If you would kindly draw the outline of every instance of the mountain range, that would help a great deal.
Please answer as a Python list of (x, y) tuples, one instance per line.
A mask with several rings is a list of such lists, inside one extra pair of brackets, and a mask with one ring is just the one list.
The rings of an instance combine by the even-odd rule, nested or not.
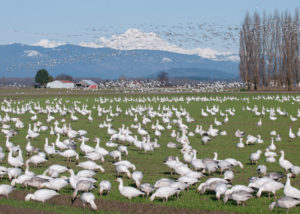
[(11, 77), (33, 77), (38, 69), (43, 68), (47, 69), (51, 75), (55, 76), (62, 73), (68, 74), (77, 77), (97, 77), (105, 79), (115, 79), (122, 75), (131, 78), (136, 77), (140, 78), (155, 77), (159, 71), (167, 71), (170, 77), (210, 79), (214, 78), (219, 79), (230, 79), (238, 77), (238, 59), (236, 55), (228, 52), (220, 52), (207, 48), (185, 49), (172, 44), (162, 39), (153, 33), (145, 33), (135, 29), (130, 29), (120, 35), (114, 35), (110, 38), (101, 37), (94, 43), (81, 42), (78, 44), (70, 44), (46, 40), (42, 40), (37, 43), (29, 45), (15, 43), (6, 45), (0, 45), (0, 76)]

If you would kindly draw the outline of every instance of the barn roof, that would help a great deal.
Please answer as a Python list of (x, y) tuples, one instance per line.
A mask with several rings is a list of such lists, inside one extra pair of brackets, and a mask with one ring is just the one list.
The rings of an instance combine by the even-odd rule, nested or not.
[(91, 80), (80, 80), (88, 84), (89, 85), (98, 85), (96, 83)]

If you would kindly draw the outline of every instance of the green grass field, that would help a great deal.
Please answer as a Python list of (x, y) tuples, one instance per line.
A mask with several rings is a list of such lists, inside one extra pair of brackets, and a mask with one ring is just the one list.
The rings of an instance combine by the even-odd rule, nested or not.
[[(269, 96), (275, 98), (277, 94), (211, 94), (157, 95), (93, 95), (53, 96), (47, 96), (39, 95), (26, 97), (19, 94), (15, 96), (14, 106), (37, 101), (43, 108), (49, 99), (52, 106), (59, 100), (67, 107), (72, 106), (74, 101), (78, 101), (78, 107), (88, 103), (88, 108), (93, 110), (93, 122), (89, 122), (86, 116), (75, 114), (81, 119), (71, 123), (69, 114), (65, 117), (68, 124), (70, 121), (74, 130), (82, 129), (87, 130), (89, 138), (100, 137), (103, 148), (110, 137), (107, 133), (107, 129), (99, 129), (99, 124), (105, 120), (106, 116), (98, 117), (97, 112), (93, 107), (99, 105), (106, 109), (111, 106), (114, 113), (117, 105), (124, 110), (119, 117), (114, 117), (112, 124), (116, 130), (123, 125), (130, 127), (133, 122), (133, 117), (125, 116), (125, 110), (132, 106), (143, 105), (152, 105), (155, 111), (159, 106), (184, 107), (196, 121), (188, 124), (185, 120), (183, 122), (189, 126), (189, 131), (194, 131), (197, 125), (202, 125), (205, 131), (214, 122), (214, 115), (206, 118), (201, 117), (201, 109), (218, 105), (222, 112), (229, 108), (235, 108), (235, 116), (229, 116), (229, 123), (219, 128), (227, 131), (227, 136), (218, 136), (206, 145), (201, 145), (201, 137), (197, 134), (193, 137), (189, 137), (192, 147), (198, 151), (197, 158), (213, 158), (213, 152), (218, 152), (218, 159), (234, 158), (244, 163), (244, 169), (234, 168), (235, 177), (232, 184), (248, 184), (248, 179), (252, 176), (257, 176), (256, 171), (257, 165), (249, 165), (249, 155), (259, 149), (264, 151), (271, 142), (270, 131), (275, 130), (282, 136), (282, 142), (276, 142), (278, 156), (280, 150), (284, 150), (287, 159), (295, 165), (300, 165), (300, 137), (289, 143), (288, 135), (290, 125), (295, 133), (300, 127), (299, 121), (291, 122), (289, 117), (281, 116), (275, 121), (269, 120), (268, 113), (262, 117), (262, 128), (256, 128), (256, 122), (260, 119), (251, 112), (242, 110), (242, 108), (248, 106), (252, 108), (256, 105), (260, 112), (262, 107), (269, 108), (282, 108), (295, 117), (300, 103), (290, 99), (284, 102), (274, 100), (265, 100), (256, 98)], [(265, 194), (260, 198), (254, 198), (247, 201), (245, 206), (238, 206), (232, 201), (228, 201), (226, 205), (216, 200), (214, 193), (206, 193), (202, 195), (196, 192), (197, 186), (209, 178), (205, 175), (197, 185), (182, 193), (179, 198), (173, 197), (166, 203), (156, 199), (153, 203), (147, 198), (138, 197), (131, 200), (132, 202), (161, 204), (167, 206), (192, 209), (252, 213), (269, 213), (268, 206), (274, 199), (269, 200)], [(128, 146), (129, 154), (126, 158), (123, 154), (122, 159), (130, 161), (135, 164), (138, 170), (144, 173), (143, 182), (153, 183), (162, 177), (177, 179), (180, 175), (171, 175), (168, 167), (163, 164), (164, 159), (170, 155), (178, 156), (183, 162), (183, 156), (178, 149), (171, 149), (166, 146), (169, 141), (176, 142), (170, 135), (173, 128), (178, 132), (178, 127), (173, 125), (171, 130), (164, 130), (158, 142), (161, 146), (153, 152), (145, 153), (136, 149), (133, 145)], [(129, 202), (129, 200), (120, 195), (116, 181), (116, 172), (111, 158), (107, 156), (104, 163), (98, 162), (105, 168), (105, 173), (98, 172), (94, 178), (100, 181), (104, 179), (110, 180), (112, 184), (112, 190), (110, 194), (100, 197), (106, 200)], [(37, 202), (21, 202), (9, 199), (0, 199), (0, 204), (7, 204), (11, 206), (65, 213), (80, 213), (84, 210), (66, 206), (54, 205), (50, 207)], [(261, 135), (265, 143), (247, 146), (243, 149), (238, 149), (235, 144), (240, 140), (233, 135), (238, 128), (248, 134)], [(18, 131), (20, 132), (10, 140), (15, 144), (19, 144), (24, 151), (22, 156), (26, 159), (25, 152), (27, 128), (32, 115), (28, 113), (24, 115), (18, 115), (25, 124), (25, 128)], [(50, 164), (58, 163), (73, 168), (75, 172), (82, 170), (73, 162), (68, 162), (62, 157), (58, 155), (49, 159), (44, 167), (33, 167), (29, 169), (37, 174), (42, 173)], [(54, 142), (56, 138), (47, 132), (41, 133), (38, 138), (31, 141), (32, 145), (43, 149), (45, 136), (49, 138), (49, 143)], [(185, 102), (187, 97), (211, 97), (221, 99), (225, 97), (232, 97), (236, 99), (221, 102), (214, 100), (206, 102), (200, 101)], [(276, 163), (270, 164), (265, 161), (263, 154), (257, 164), (265, 164), (269, 171), (285, 172), (278, 164), (278, 157)], [(184, 101), (174, 102), (164, 102), (151, 100), (158, 97), (182, 97)], [(124, 97), (142, 98), (151, 98), (149, 101), (139, 102), (135, 101), (129, 102), (123, 102)], [(98, 101), (100, 96), (103, 98), (120, 100), (120, 102), (108, 102), (101, 105)], [(72, 195), (72, 190), (70, 186), (61, 190), (59, 194)], [(300, 177), (291, 180), (292, 185), (300, 189)], [(47, 115), (38, 113), (38, 120), (46, 124)], [(151, 139), (155, 138), (150, 122), (145, 128), (151, 133)], [(5, 136), (1, 132), (0, 137), (1, 146), (5, 149)], [(134, 185), (134, 181), (124, 177), (125, 185)], [(282, 94), (278, 97), (296, 97), (298, 94)], [(292, 208), (289, 213), (300, 213), (300, 208)], [(281, 213), (286, 211), (276, 207), (272, 213)], [(92, 191), (98, 199), (99, 197), (98, 188)], [(214, 173), (210, 177), (223, 177), (218, 173)], [(59, 121), (63, 118), (57, 114), (53, 114)], [(1, 165), (7, 166), (7, 156)], [(90, 140), (86, 143), (93, 146), (96, 144)], [(0, 183), (9, 183), (7, 177)], [(224, 121), (222, 117), (218, 115), (217, 120)], [(162, 122), (160, 118), (154, 117), (153, 124), (158, 119)], [(86, 160), (81, 154), (80, 161)], [(10, 113), (11, 118), (18, 116)], [(22, 190), (22, 187), (18, 186), (17, 191)], [(283, 190), (278, 195), (283, 197)], [(137, 130), (131, 129), (135, 135)], [(77, 153), (80, 151), (78, 142)], [(6, 114), (0, 111), (2, 117)], [(142, 117), (138, 115), (140, 123)], [(113, 151), (112, 147), (106, 150)], [(280, 181), (285, 183), (285, 178)], [(13, 123), (9, 123), (13, 128)], [(171, 120), (175, 118), (174, 114)], [(29, 190), (34, 192), (33, 188)]]

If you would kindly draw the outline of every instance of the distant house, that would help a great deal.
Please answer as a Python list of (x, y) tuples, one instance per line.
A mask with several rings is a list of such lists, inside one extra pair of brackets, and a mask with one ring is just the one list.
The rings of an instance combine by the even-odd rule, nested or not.
[(87, 88), (96, 89), (98, 88), (98, 84), (96, 83), (91, 80), (82, 80), (78, 82), (77, 86), (85, 87)]
[(69, 88), (67, 89), (73, 88), (75, 87), (75, 83), (71, 81), (67, 80), (55, 80), (51, 82), (48, 82), (47, 84), (47, 88)]

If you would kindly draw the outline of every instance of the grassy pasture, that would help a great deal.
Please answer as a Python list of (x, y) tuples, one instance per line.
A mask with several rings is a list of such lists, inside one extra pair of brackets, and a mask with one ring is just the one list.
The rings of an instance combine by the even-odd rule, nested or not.
[[(93, 107), (99, 105), (107, 110), (111, 105), (114, 113), (117, 105), (124, 110), (119, 117), (114, 117), (112, 124), (116, 130), (123, 125), (130, 127), (133, 123), (133, 117), (125, 116), (125, 110), (133, 106), (150, 104), (156, 110), (164, 105), (185, 108), (196, 121), (188, 124), (184, 118), (183, 122), (189, 126), (189, 131), (194, 131), (196, 125), (202, 125), (205, 131), (213, 122), (215, 117), (211, 116), (205, 118), (201, 117), (201, 109), (218, 105), (223, 114), (227, 108), (236, 108), (235, 116), (229, 116), (229, 123), (219, 128), (227, 131), (228, 136), (218, 136), (206, 145), (202, 145), (200, 136), (189, 137), (192, 147), (198, 151), (197, 158), (213, 158), (213, 152), (218, 152), (218, 159), (234, 158), (244, 163), (244, 169), (234, 168), (235, 176), (232, 184), (248, 184), (248, 179), (252, 176), (256, 176), (256, 165), (249, 165), (249, 155), (259, 149), (264, 151), (270, 143), (270, 132), (275, 129), (282, 137), (282, 142), (275, 142), (278, 155), (280, 150), (284, 150), (287, 159), (296, 165), (300, 165), (300, 139), (297, 138), (291, 142), (288, 141), (288, 130), (291, 125), (295, 133), (300, 127), (299, 121), (293, 122), (287, 117), (277, 115), (278, 119), (274, 121), (269, 120), (268, 113), (262, 117), (262, 128), (257, 128), (256, 123), (260, 118), (248, 111), (242, 111), (242, 108), (248, 106), (252, 108), (257, 105), (260, 112), (262, 107), (268, 108), (272, 107), (284, 109), (295, 117), (300, 103), (291, 100), (284, 102), (273, 100), (257, 100), (258, 96), (269, 96), (276, 97), (276, 94), (220, 94), (150, 95), (91, 95), (87, 96), (43, 96), (27, 97), (17, 96), (17, 103), (12, 106), (21, 105), (30, 101), (39, 102), (43, 108), (46, 100), (50, 100), (51, 106), (59, 100), (68, 107), (73, 105), (73, 101), (79, 101), (79, 106), (86, 103), (89, 109), (93, 109), (93, 122), (88, 122), (87, 117), (76, 113), (80, 119), (75, 122), (70, 122), (70, 115), (65, 116), (67, 123), (71, 123), (73, 130), (83, 129), (88, 131), (87, 137), (92, 139), (96, 136), (101, 139), (101, 146), (105, 147), (105, 143), (110, 139), (106, 129), (101, 129), (97, 126), (105, 120), (106, 114), (99, 118), (96, 111)], [(197, 184), (181, 194), (180, 198), (172, 197), (166, 204), (159, 200), (150, 202), (149, 198), (138, 197), (130, 201), (139, 203), (152, 203), (175, 207), (202, 210), (208, 210), (250, 213), (268, 213), (268, 206), (272, 201), (265, 195), (258, 199), (254, 198), (246, 202), (246, 206), (237, 206), (235, 202), (229, 201), (225, 205), (215, 199), (215, 194), (209, 192), (202, 195), (196, 193)], [(143, 182), (148, 182), (154, 184), (157, 179), (164, 177), (177, 179), (180, 175), (171, 175), (168, 167), (163, 164), (164, 159), (170, 155), (178, 156), (183, 161), (180, 149), (171, 149), (166, 146), (168, 142), (176, 142), (170, 135), (173, 128), (178, 132), (178, 127), (173, 125), (171, 130), (164, 130), (158, 142), (161, 146), (153, 152), (145, 153), (136, 149), (133, 145), (128, 146), (129, 154), (126, 158), (123, 154), (122, 159), (130, 161), (135, 164), (138, 170), (144, 173)], [(109, 195), (101, 196), (102, 199), (116, 201), (129, 202), (129, 200), (120, 195), (116, 181), (116, 172), (112, 164), (112, 158), (106, 157), (104, 163), (98, 162), (105, 168), (105, 173), (99, 172), (94, 178), (100, 181), (104, 179), (110, 180), (112, 184), (112, 190)], [(36, 202), (17, 202), (13, 200), (0, 199), (0, 204), (8, 204), (15, 207), (24, 207), (41, 210), (65, 213), (83, 212), (83, 210), (71, 207), (57, 206), (43, 206)], [(139, 98), (174, 97), (182, 97), (184, 101), (174, 102), (147, 101), (143, 103), (133, 102), (109, 102), (102, 104), (96, 101), (101, 97), (111, 99), (129, 97)], [(233, 136), (237, 129), (244, 131), (248, 134), (261, 135), (265, 143), (247, 146), (243, 149), (236, 148), (236, 143), (240, 140)], [(38, 174), (43, 172), (51, 164), (58, 163), (73, 168), (75, 172), (82, 170), (73, 162), (68, 162), (62, 157), (58, 155), (49, 159), (45, 166), (36, 168), (31, 166), (30, 170)], [(24, 151), (23, 155), (25, 159), (26, 134), (31, 115), (18, 115), (26, 127), (10, 140), (15, 144), (19, 144)], [(49, 137), (49, 143), (54, 142), (57, 136), (50, 136), (48, 131), (31, 141), (33, 145), (43, 150), (45, 136)], [(196, 97), (210, 97), (222, 99), (224, 97), (234, 97), (236, 100), (227, 100), (222, 102), (214, 101), (194, 101), (186, 102), (186, 98), (191, 96)], [(277, 162), (272, 164), (266, 163), (263, 154), (257, 164), (264, 164), (268, 167), (268, 171), (276, 171), (284, 173), (282, 169)], [(60, 194), (71, 195), (73, 190), (69, 187), (61, 190)], [(293, 186), (300, 188), (300, 177), (291, 180)], [(46, 124), (47, 115), (38, 114), (38, 120)], [(1, 132), (0, 137), (0, 145), (5, 149), (5, 136)], [(124, 176), (123, 180), (126, 185), (134, 186), (134, 182)], [(147, 124), (146, 128), (151, 134), (151, 138), (154, 139), (154, 132), (151, 128), (151, 124)], [(283, 209), (275, 208), (272, 213), (281, 213), (286, 211)], [(300, 208), (290, 209), (290, 213), (300, 213)], [(209, 177), (223, 177), (218, 172)], [(98, 188), (92, 192), (99, 198)], [(8, 166), (6, 157), (1, 165)], [(206, 181), (208, 176), (201, 178), (200, 183)], [(59, 121), (62, 117), (57, 114), (53, 114)], [(86, 143), (93, 146), (96, 144), (90, 140)], [(8, 179), (3, 179), (0, 183), (9, 183)], [(162, 125), (161, 118), (155, 117), (153, 123), (158, 119)], [(222, 117), (218, 114), (217, 119), (223, 121)], [(283, 94), (279, 98), (290, 96), (287, 94)], [(86, 160), (81, 154), (80, 161)], [(143, 116), (138, 116), (140, 123)], [(18, 185), (17, 190), (24, 189)], [(131, 129), (135, 135), (137, 130)], [(81, 151), (78, 144), (77, 152)], [(12, 118), (17, 115), (9, 114)], [(106, 150), (113, 151), (112, 147)], [(282, 191), (277, 195), (282, 196)], [(298, 94), (290, 94), (294, 97)], [(31, 192), (36, 191), (32, 187)], [(4, 113), (0, 112), (2, 118)]]

